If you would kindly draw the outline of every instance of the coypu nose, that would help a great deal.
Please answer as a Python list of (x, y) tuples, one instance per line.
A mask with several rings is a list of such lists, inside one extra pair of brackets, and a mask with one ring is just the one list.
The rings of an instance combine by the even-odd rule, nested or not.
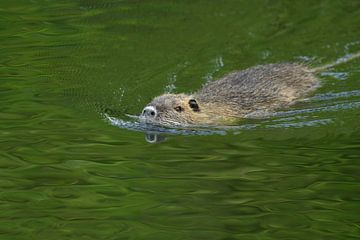
[(142, 115), (146, 117), (155, 118), (157, 114), (157, 113), (156, 109), (152, 106), (148, 106), (144, 108), (142, 114)]

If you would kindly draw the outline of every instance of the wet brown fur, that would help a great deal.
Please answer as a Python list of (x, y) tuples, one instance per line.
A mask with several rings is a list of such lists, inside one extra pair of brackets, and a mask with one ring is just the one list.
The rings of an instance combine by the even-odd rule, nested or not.
[[(158, 113), (155, 119), (144, 119), (149, 122), (165, 125), (171, 125), (178, 124), (183, 125), (194, 124), (209, 125), (224, 124), (232, 122), (240, 118), (249, 118), (260, 117), (279, 108), (287, 107), (319, 86), (319, 82), (314, 75), (315, 71), (305, 65), (296, 63), (281, 63), (279, 64), (272, 64), (255, 66), (242, 71), (233, 72), (216, 81), (209, 82), (196, 92), (192, 94), (165, 94), (155, 98), (152, 102), (147, 105), (156, 107)], [(196, 109), (190, 107), (189, 100), (195, 100), (198, 106)], [(179, 112), (174, 109), (179, 106), (183, 110)]]

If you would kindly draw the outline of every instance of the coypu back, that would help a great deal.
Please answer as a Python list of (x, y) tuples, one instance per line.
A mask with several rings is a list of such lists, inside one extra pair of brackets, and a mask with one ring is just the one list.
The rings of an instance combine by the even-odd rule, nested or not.
[(311, 70), (303, 65), (295, 63), (282, 63), (276, 64), (261, 65), (249, 68), (245, 70), (231, 73), (218, 80), (210, 82), (205, 85), (193, 95), (198, 99), (200, 103), (212, 103), (220, 107), (224, 107), (228, 106), (237, 111), (235, 116), (243, 116), (251, 112), (262, 110), (270, 111), (276, 108), (288, 105), (296, 99), (303, 97), (307, 93), (319, 85), (318, 81)]

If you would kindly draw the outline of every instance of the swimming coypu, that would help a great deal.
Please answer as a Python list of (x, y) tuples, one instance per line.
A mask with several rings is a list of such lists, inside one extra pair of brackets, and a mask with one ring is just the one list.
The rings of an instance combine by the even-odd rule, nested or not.
[(315, 74), (321, 71), (360, 56), (360, 52), (352, 55), (348, 55), (340, 59), (333, 63), (317, 68), (310, 68), (302, 64), (296, 63), (285, 63), (262, 65), (249, 68), (245, 70), (231, 73), (218, 80), (207, 83), (199, 90), (192, 94), (164, 94), (153, 99), (143, 110), (140, 119), (143, 122), (155, 124), (172, 126), (177, 125), (185, 126), (190, 125), (215, 125), (231, 123), (241, 118), (252, 118), (261, 117), (277, 109), (289, 106), (299, 99), (303, 98), (305, 95), (318, 87), (320, 83)]

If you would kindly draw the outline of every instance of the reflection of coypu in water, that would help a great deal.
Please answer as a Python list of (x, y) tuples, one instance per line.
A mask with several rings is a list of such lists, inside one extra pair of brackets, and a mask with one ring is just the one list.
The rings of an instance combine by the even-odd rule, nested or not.
[(288, 106), (295, 102), (295, 100), (303, 98), (307, 93), (313, 90), (319, 85), (319, 81), (315, 76), (316, 73), (339, 64), (360, 56), (360, 52), (340, 59), (334, 63), (317, 68), (310, 68), (304, 65), (295, 63), (269, 64), (252, 67), (242, 71), (231, 73), (216, 81), (209, 82), (198, 91), (190, 95), (184, 94), (165, 94), (157, 97), (145, 107), (139, 119), (148, 123), (164, 125), (187, 125), (191, 124), (202, 125), (209, 125), (224, 124), (233, 122), (240, 118), (248, 118), (261, 117), (276, 109)]

